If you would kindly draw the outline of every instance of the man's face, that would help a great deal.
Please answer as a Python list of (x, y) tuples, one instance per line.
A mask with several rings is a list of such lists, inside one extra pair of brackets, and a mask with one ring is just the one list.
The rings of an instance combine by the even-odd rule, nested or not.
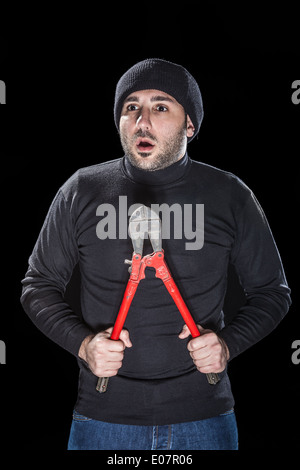
[(141, 90), (130, 95), (124, 100), (120, 121), (120, 133), (122, 146), (131, 163), (135, 166), (142, 169), (152, 171), (165, 168), (183, 157), (185, 153), (187, 144), (187, 137), (193, 136), (194, 128), (189, 116), (186, 116), (184, 109), (173, 97), (159, 90)]

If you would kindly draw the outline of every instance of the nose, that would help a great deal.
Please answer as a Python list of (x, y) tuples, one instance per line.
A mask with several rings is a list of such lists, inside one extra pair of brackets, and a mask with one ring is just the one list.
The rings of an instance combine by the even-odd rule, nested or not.
[(150, 116), (150, 110), (145, 107), (143, 107), (137, 119), (136, 124), (137, 128), (143, 129), (146, 130), (150, 129), (152, 126)]

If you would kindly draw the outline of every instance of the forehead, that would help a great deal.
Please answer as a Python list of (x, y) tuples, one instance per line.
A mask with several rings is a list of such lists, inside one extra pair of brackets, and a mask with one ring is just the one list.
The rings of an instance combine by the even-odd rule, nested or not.
[(174, 97), (160, 90), (152, 89), (148, 90), (142, 90), (136, 91), (132, 93), (125, 98), (124, 103), (133, 102), (149, 101), (151, 102), (162, 101), (166, 101), (172, 103), (176, 105), (181, 106)]

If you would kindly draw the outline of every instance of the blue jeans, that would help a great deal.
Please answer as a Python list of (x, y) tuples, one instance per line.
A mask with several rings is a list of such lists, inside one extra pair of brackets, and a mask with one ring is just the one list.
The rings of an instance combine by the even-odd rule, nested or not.
[(88, 418), (74, 411), (73, 418), (68, 445), (68, 450), (188, 450), (238, 450), (238, 434), (236, 420), (234, 410), (228, 412), (215, 417), (198, 421), (159, 426), (128, 425), (108, 423)]

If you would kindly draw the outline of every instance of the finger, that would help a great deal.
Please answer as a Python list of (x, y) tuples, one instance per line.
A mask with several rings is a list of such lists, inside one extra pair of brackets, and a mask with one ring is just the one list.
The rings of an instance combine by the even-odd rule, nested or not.
[(105, 357), (106, 362), (119, 362), (123, 360), (124, 356), (124, 350), (120, 351), (109, 351), (106, 358)]
[(108, 377), (112, 377), (117, 375), (118, 373), (118, 369), (109, 369), (105, 371), (105, 376)]
[(122, 361), (107, 361), (105, 364), (104, 369), (107, 370), (119, 370), (122, 366)]
[(110, 336), (112, 332), (114, 327), (112, 326), (108, 328), (104, 331), (110, 335), (108, 336)]
[(118, 373), (118, 369), (113, 368), (109, 369), (110, 368), (104, 369), (97, 368), (91, 371), (96, 375), (96, 376), (101, 378), (102, 377), (112, 377), (117, 375)]
[(125, 346), (129, 348), (132, 347), (132, 342), (131, 342), (128, 330), (123, 329), (120, 334), (119, 339), (124, 342)]
[(205, 367), (211, 366), (214, 365), (214, 362), (210, 356), (204, 358), (198, 359), (200, 358), (194, 359), (193, 360), (194, 363), (198, 369)]
[(105, 346), (108, 352), (122, 353), (125, 349), (126, 346), (124, 341), (120, 340), (115, 340), (107, 339), (106, 342), (106, 346)]
[(96, 342), (104, 340), (102, 339), (110, 338), (113, 328), (114, 327), (110, 327), (105, 330), (101, 331), (95, 335), (93, 339), (91, 340), (95, 342)]
[(197, 361), (206, 360), (211, 356), (210, 350), (209, 352), (208, 348), (205, 347), (203, 348), (192, 351), (190, 351), (190, 355), (194, 361), (199, 360)]
[[(186, 324), (185, 324), (180, 334), (179, 333), (179, 338), (182, 339), (188, 338), (187, 337), (192, 334), (191, 333), (190, 330)], [(204, 328), (200, 325), (198, 324), (196, 325), (199, 331), (204, 331)]]
[(199, 336), (201, 337), (194, 338), (189, 341), (187, 345), (187, 348), (190, 352), (202, 349), (203, 348), (207, 347), (207, 345), (204, 336)]
[(182, 330), (178, 336), (180, 339), (184, 339), (188, 337), (191, 334), (189, 329), (187, 325), (186, 324), (184, 325)]
[(201, 367), (197, 367), (197, 370), (202, 373), (208, 374), (209, 373), (220, 373), (224, 371), (225, 370), (225, 366), (218, 366), (214, 364), (212, 364), (210, 365)]

